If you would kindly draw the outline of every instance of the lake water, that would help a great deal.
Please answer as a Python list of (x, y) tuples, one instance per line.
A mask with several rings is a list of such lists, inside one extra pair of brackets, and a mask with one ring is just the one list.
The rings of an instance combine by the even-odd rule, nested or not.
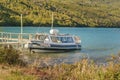
[[(56, 62), (56, 59), (58, 63), (59, 62), (71, 63), (79, 61), (81, 58), (86, 57), (90, 59), (93, 59), (97, 61), (104, 62), (107, 58), (109, 56), (115, 54), (113, 55), (117, 55), (120, 51), (120, 28), (77, 28), (63, 27), (65, 28), (61, 27), (59, 27), (55, 28), (60, 30), (58, 31), (61, 33), (67, 33), (76, 35), (80, 37), (82, 41), (82, 49), (80, 50), (75, 51), (71, 52), (63, 53), (39, 53), (40, 55), (49, 57), (54, 58), (53, 62)], [(45, 32), (49, 32), (50, 28), (51, 27), (24, 27), (23, 30), (24, 33), (28, 33)], [(20, 33), (20, 27), (1, 27), (1, 29), (0, 30), (4, 32), (13, 32)]]

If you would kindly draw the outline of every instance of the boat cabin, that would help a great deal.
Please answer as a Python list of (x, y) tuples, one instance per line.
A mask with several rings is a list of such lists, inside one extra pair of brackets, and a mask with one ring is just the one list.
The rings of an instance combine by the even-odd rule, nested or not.
[(79, 44), (81, 42), (79, 37), (75, 36), (67, 35), (55, 35), (41, 34), (36, 34), (34, 40), (35, 41), (40, 41), (46, 43), (75, 43)]

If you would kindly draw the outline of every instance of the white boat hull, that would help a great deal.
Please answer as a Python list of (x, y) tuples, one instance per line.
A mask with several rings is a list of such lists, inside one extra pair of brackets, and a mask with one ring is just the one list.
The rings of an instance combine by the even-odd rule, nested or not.
[(74, 47), (44, 47), (38, 46), (40, 47), (36, 46), (38, 47), (31, 47), (33, 46), (29, 47), (29, 48), (31, 52), (48, 52), (46, 53), (50, 52), (48, 53), (55, 52), (67, 52), (76, 50), (80, 50), (81, 49), (81, 45)]

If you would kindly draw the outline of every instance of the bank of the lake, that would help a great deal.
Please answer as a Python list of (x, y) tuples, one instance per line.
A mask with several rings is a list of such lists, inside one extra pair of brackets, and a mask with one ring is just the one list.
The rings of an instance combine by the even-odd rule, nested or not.
[(27, 80), (61, 80), (68, 80), (66, 79), (75, 80), (94, 80), (92, 79), (99, 80), (119, 80), (120, 78), (120, 54), (119, 54), (116, 56), (112, 56), (108, 58), (109, 60), (104, 64), (99, 65), (94, 62), (94, 60), (83, 59), (78, 62), (77, 62), (73, 64), (66, 64), (64, 63), (56, 65), (48, 66), (41, 67), (39, 64), (40, 64), (39, 60), (43, 58), (42, 57), (36, 58), (35, 62), (31, 64), (26, 63), (23, 58), (25, 56), (21, 56), (21, 54), (27, 54), (13, 48), (0, 48), (0, 79), (3, 80), (22, 80), (20, 79)]

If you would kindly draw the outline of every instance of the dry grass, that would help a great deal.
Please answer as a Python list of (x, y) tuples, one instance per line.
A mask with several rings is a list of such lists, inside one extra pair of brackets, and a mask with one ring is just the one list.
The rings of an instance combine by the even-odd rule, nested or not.
[[(93, 62), (91, 61), (87, 61), (89, 60), (85, 59), (77, 63), (73, 64), (63, 64), (51, 66), (44, 68), (40, 68), (34, 67), (26, 69), (25, 70), (24, 72), (27, 74), (32, 75), (36, 75), (34, 76), (38, 77), (39, 80), (45, 80), (43, 79), (48, 80), (120, 80), (120, 63), (117, 63), (117, 64), (112, 61), (109, 62), (105, 65), (97, 65)], [(118, 60), (119, 62), (120, 62), (120, 60)]]
[[(0, 64), (0, 80), (120, 80), (120, 54), (116, 55), (118, 56), (113, 56), (110, 58), (109, 58), (107, 63), (102, 65), (95, 64), (94, 61), (91, 61), (87, 59), (84, 59), (77, 63), (73, 64), (62, 64), (51, 66), (43, 67), (39, 67), (39, 59), (35, 60), (35, 63), (31, 65), (23, 66), (18, 65), (18, 62), (17, 65), (12, 64), (5, 64), (9, 62), (9, 61), (7, 62), (5, 61)], [(5, 51), (5, 55), (6, 54), (11, 51)], [(1, 59), (5, 60), (2, 55)], [(10, 52), (12, 52), (12, 54), (14, 54), (14, 50)], [(4, 53), (4, 51), (1, 51), (0, 53)], [(12, 56), (11, 58), (8, 59), (12, 59)], [(6, 55), (5, 57), (7, 57)]]
[(23, 71), (25, 68), (18, 66), (13, 66), (7, 65), (3, 64), (5, 65), (0, 65), (0, 80), (35, 80), (38, 78), (33, 75), (27, 74), (26, 75)]
[(108, 62), (107, 65), (97, 65), (93, 62), (91, 60), (91, 62), (86, 59), (83, 60), (77, 63), (73, 64), (62, 64), (58, 65), (50, 66), (43, 68), (36, 67), (34, 66), (24, 67), (14, 66), (10, 66), (0, 65), (0, 80), (120, 80), (120, 63), (115, 64), (113, 61)]

